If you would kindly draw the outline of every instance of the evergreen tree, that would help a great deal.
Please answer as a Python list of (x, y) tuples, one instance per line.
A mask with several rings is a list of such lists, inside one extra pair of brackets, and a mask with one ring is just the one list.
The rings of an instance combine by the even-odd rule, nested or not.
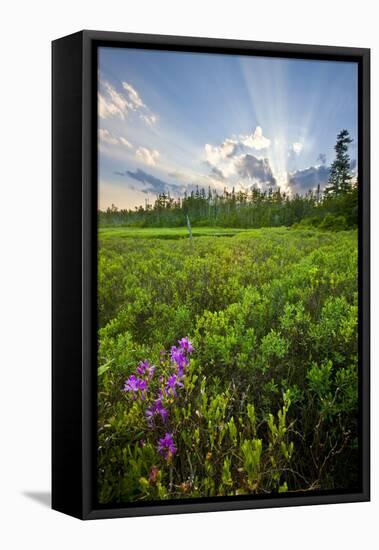
[(348, 153), (348, 148), (352, 140), (347, 129), (343, 129), (337, 136), (337, 141), (335, 147), (336, 157), (330, 168), (330, 173), (328, 181), (328, 187), (326, 187), (325, 192), (328, 195), (337, 195), (345, 193), (349, 190), (351, 186), (350, 162), (350, 157)]

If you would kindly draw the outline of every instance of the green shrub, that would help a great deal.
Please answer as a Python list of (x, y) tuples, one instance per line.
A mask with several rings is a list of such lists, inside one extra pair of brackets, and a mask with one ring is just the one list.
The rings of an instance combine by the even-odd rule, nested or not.
[[(314, 220), (304, 229), (266, 229), (243, 232), (232, 237), (195, 236), (192, 245), (184, 238), (156, 238), (149, 228), (149, 238), (103, 238), (99, 248), (98, 447), (98, 478), (99, 498), (102, 503), (257, 493), (349, 488), (356, 488), (358, 477), (358, 343), (357, 231), (346, 231), (343, 217), (331, 215), (316, 229)], [(132, 400), (122, 390), (125, 380), (132, 376), (139, 362), (146, 359), (156, 366), (154, 380), (167, 377), (171, 367), (167, 350), (184, 335), (188, 335), (195, 347), (182, 388), (178, 389), (178, 398), (169, 403), (170, 426), (157, 425), (153, 430), (147, 423), (146, 410), (150, 397), (144, 401)], [(168, 427), (177, 449), (170, 463), (157, 452), (157, 441), (165, 436)], [(158, 391), (159, 382), (153, 382), (154, 391)]]
[(347, 229), (347, 224), (345, 216), (341, 215), (337, 216), (334, 216), (330, 214), (327, 214), (322, 220), (320, 224), (319, 223), (319, 228), (324, 230), (339, 231)]

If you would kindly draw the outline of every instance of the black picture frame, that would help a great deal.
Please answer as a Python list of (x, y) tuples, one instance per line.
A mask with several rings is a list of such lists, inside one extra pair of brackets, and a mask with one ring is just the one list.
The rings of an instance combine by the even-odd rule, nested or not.
[[(81, 519), (87, 519), (292, 506), (366, 501), (370, 499), (370, 49), (168, 36), (92, 31), (87, 30), (53, 41), (52, 46), (52, 182), (53, 242), (52, 261), (52, 508)], [(360, 371), (359, 390), (360, 408), (361, 488), (356, 492), (313, 493), (308, 495), (286, 494), (271, 496), (233, 497), (139, 504), (119, 507), (101, 507), (96, 504), (95, 491), (96, 459), (96, 384), (97, 374), (96, 351), (97, 195), (97, 48), (101, 45), (150, 49), (247, 55), (260, 55), (291, 58), (356, 61), (359, 68), (359, 130), (358, 159), (360, 188), (359, 221), (359, 340)]]

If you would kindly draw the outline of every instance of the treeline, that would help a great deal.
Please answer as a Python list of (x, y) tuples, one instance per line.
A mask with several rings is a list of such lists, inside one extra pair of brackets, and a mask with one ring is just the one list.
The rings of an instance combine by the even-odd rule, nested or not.
[(319, 184), (316, 191), (310, 190), (304, 195), (296, 194), (290, 196), (279, 189), (264, 191), (254, 187), (249, 191), (229, 191), (225, 188), (221, 194), (209, 187), (208, 191), (198, 188), (189, 195), (185, 194), (183, 198), (175, 199), (168, 194), (164, 193), (158, 195), (153, 205), (148, 203), (133, 210), (120, 210), (114, 205), (105, 211), (99, 211), (99, 226), (116, 225), (146, 227), (172, 227), (183, 226), (188, 220), (194, 226), (219, 226), (247, 228), (254, 228), (276, 226), (289, 226), (300, 223), (304, 225), (322, 226), (328, 229), (345, 229), (356, 226), (358, 222), (358, 184), (351, 176), (351, 164), (348, 148), (352, 140), (347, 130), (342, 130), (337, 136), (335, 148), (336, 156), (330, 168), (330, 176), (325, 190), (321, 192)]
[(353, 227), (357, 224), (358, 202), (357, 184), (352, 184), (342, 193), (324, 193), (310, 191), (304, 195), (290, 196), (279, 190), (263, 192), (256, 188), (249, 192), (224, 190), (222, 194), (210, 189), (198, 189), (182, 199), (176, 199), (165, 193), (158, 195), (153, 205), (147, 204), (133, 210), (120, 210), (113, 205), (105, 211), (99, 211), (99, 225), (104, 226), (113, 225), (143, 227), (176, 227), (185, 225), (188, 217), (192, 226), (210, 226), (252, 228), (275, 226), (290, 226), (297, 223), (316, 225), (323, 223), (332, 223), (342, 227)]

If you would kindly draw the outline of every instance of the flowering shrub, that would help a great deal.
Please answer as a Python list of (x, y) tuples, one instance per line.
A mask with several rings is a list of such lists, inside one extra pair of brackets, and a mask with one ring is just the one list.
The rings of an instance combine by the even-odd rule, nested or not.
[[(129, 393), (130, 399), (134, 401), (136, 399), (144, 402), (147, 427), (156, 433), (159, 429), (158, 419), (163, 424), (160, 428), (165, 427), (169, 419), (169, 409), (173, 404), (178, 395), (177, 391), (185, 387), (182, 381), (185, 375), (185, 370), (189, 363), (189, 357), (194, 350), (192, 345), (188, 338), (183, 338), (178, 341), (179, 346), (172, 346), (170, 354), (170, 358), (168, 363), (157, 381), (153, 379), (156, 368), (146, 360), (139, 363), (136, 372), (140, 377), (132, 373), (126, 381), (122, 391)], [(177, 450), (174, 445), (172, 433), (166, 432), (164, 436), (158, 440), (158, 450), (169, 462)], [(164, 364), (163, 358), (160, 365)], [(160, 355), (164, 355), (164, 350)]]
[(174, 445), (173, 439), (171, 434), (170, 433), (166, 433), (164, 437), (160, 439), (159, 438), (158, 451), (159, 453), (164, 456), (164, 458), (168, 461), (170, 461), (173, 456), (177, 451), (177, 449)]
[[(177, 346), (172, 346), (168, 354), (161, 350), (158, 368), (146, 361), (139, 363), (134, 373), (129, 375), (120, 391), (126, 398), (117, 405), (124, 408), (124, 447), (119, 449), (123, 457), (122, 479), (114, 469), (112, 460), (108, 453), (114, 450), (111, 443), (114, 435), (111, 431), (115, 418), (101, 428), (109, 435), (103, 441), (100, 454), (103, 473), (107, 479), (101, 482), (103, 501), (116, 500), (167, 498), (190, 496), (213, 496), (221, 494), (241, 494), (266, 490), (282, 490), (285, 486), (282, 479), (293, 453), (293, 444), (290, 440), (291, 429), (286, 425), (285, 417), (290, 405), (289, 395), (285, 394), (283, 407), (278, 411), (278, 423), (271, 414), (264, 429), (270, 433), (270, 441), (264, 450), (262, 438), (257, 436), (258, 429), (254, 405), (248, 402), (243, 410), (235, 411), (236, 397), (231, 389), (215, 396), (207, 388), (207, 378), (194, 373), (199, 372), (199, 366), (192, 368), (191, 356), (196, 350), (187, 337), (179, 340)], [(126, 478), (131, 477), (131, 473), (135, 476), (126, 483), (129, 492), (130, 482), (136, 485), (130, 495), (122, 489)], [(108, 487), (107, 482), (114, 476), (114, 483)], [(132, 440), (128, 440), (129, 433), (133, 434)]]

